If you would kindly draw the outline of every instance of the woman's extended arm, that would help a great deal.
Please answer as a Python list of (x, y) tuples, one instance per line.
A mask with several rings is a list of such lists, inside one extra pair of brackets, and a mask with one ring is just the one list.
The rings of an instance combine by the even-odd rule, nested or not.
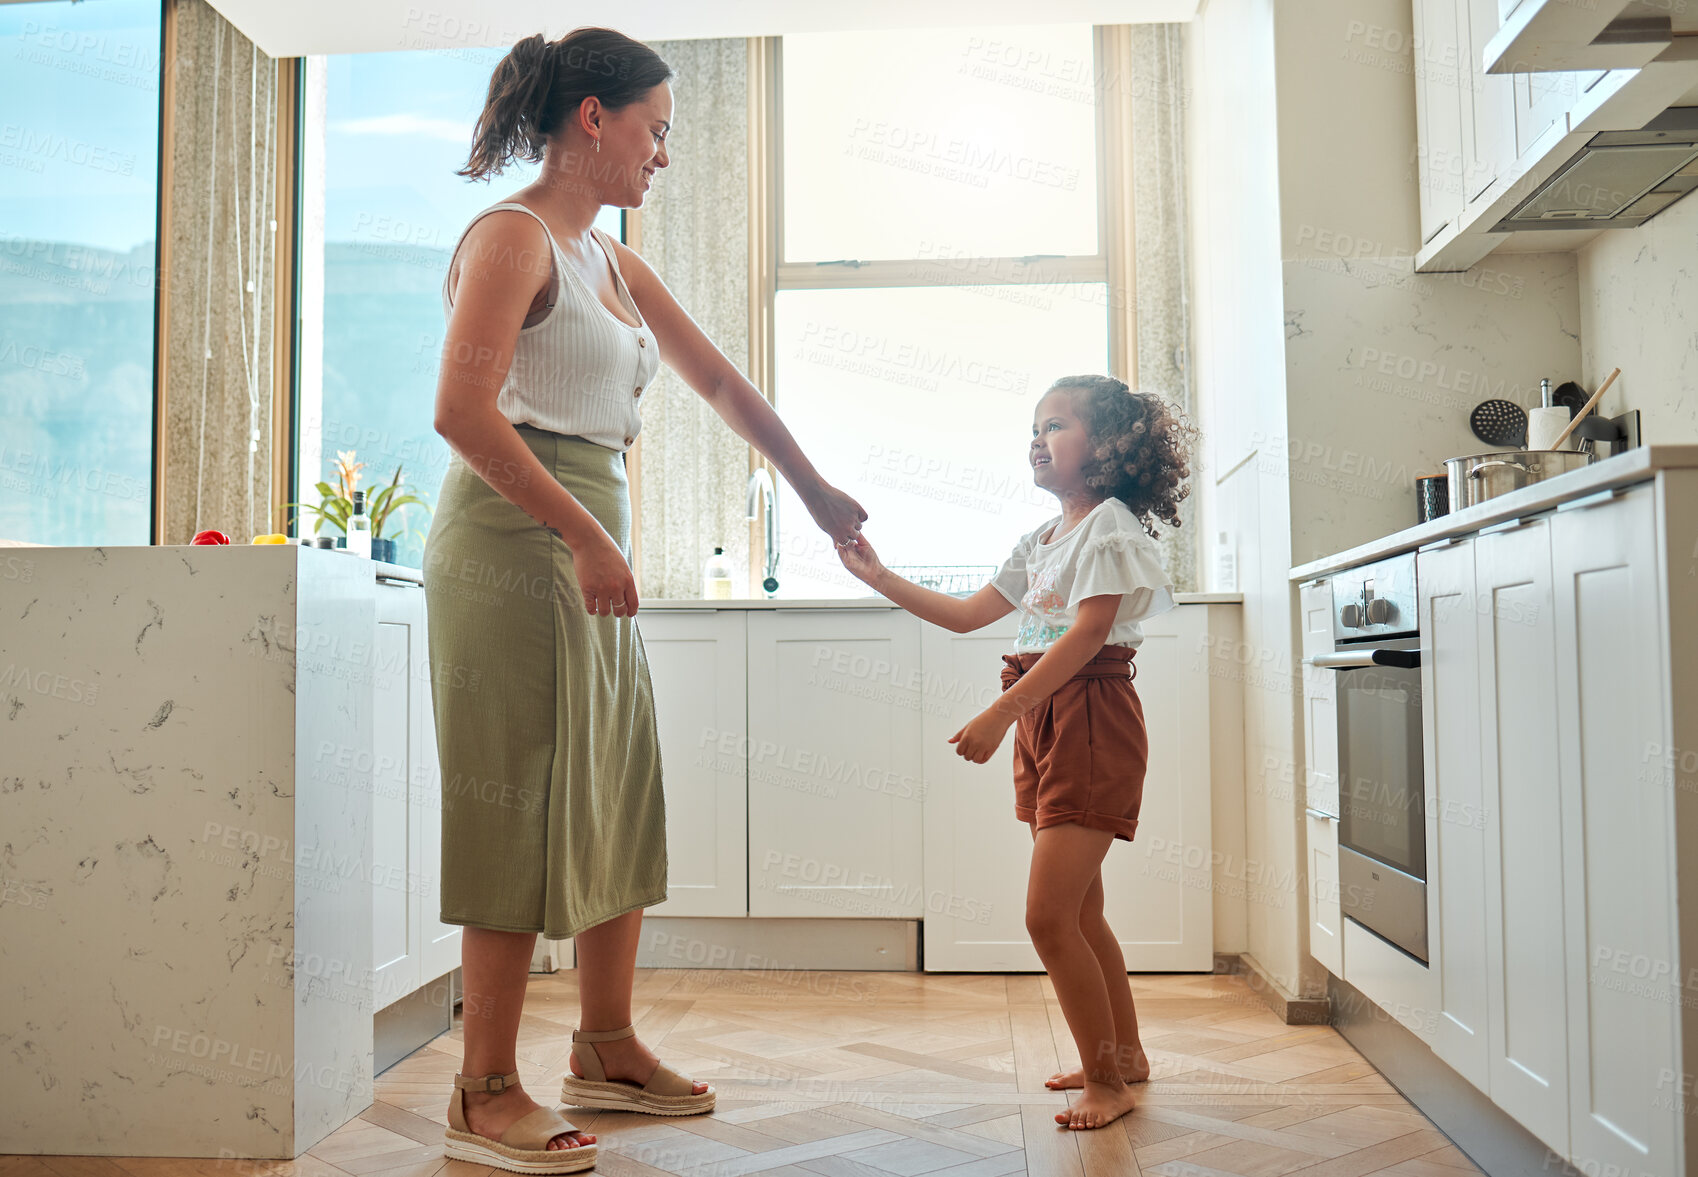
[(733, 430), (774, 463), (784, 478), (797, 490), (816, 522), (838, 543), (852, 537), (868, 515), (855, 500), (824, 481), (767, 400), (703, 332), (645, 261), (627, 246), (614, 243), (628, 289), (656, 337), (663, 359), (698, 393)]
[(462, 244), (441, 361), (434, 416), (434, 429), (491, 487), (568, 545), (587, 610), (594, 614), (627, 616), (637, 612), (638, 598), (632, 574), (620, 550), (593, 515), (548, 472), (496, 406), (529, 305), (548, 283), (550, 267), (535, 260), (552, 257), (547, 237), (536, 220), (522, 214), (496, 212), (474, 223)]

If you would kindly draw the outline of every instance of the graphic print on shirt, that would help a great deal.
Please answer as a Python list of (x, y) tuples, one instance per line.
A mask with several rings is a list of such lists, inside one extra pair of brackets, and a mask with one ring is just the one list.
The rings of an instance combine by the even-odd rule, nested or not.
[(1022, 603), (1023, 616), (1017, 640), (1019, 648), (1046, 648), (1063, 635), (1069, 627), (1065, 624), (1056, 624), (1055, 620), (1066, 615), (1066, 600), (1055, 588), (1058, 568), (1035, 570)]

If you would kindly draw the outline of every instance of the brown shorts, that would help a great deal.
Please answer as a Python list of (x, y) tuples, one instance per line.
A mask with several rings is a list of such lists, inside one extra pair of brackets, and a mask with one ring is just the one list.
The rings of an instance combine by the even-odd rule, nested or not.
[[(1108, 645), (1042, 703), (1025, 711), (1017, 722), (1014, 748), (1015, 816), (1038, 829), (1069, 823), (1107, 831), (1130, 842), (1137, 827), (1148, 755), (1148, 741), (1140, 700), (1132, 684), (1134, 648)], [(1001, 682), (1005, 692), (1039, 661), (1040, 653), (1005, 655)]]

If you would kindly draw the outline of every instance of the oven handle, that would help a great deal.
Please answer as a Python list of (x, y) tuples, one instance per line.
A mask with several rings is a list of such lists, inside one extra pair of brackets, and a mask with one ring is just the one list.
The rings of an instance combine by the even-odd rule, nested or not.
[(1384, 666), (1405, 669), (1415, 669), (1421, 667), (1421, 651), (1417, 649), (1398, 649), (1383, 648), (1378, 649), (1315, 654), (1309, 661), (1311, 665), (1320, 668), (1342, 670), (1379, 666)]

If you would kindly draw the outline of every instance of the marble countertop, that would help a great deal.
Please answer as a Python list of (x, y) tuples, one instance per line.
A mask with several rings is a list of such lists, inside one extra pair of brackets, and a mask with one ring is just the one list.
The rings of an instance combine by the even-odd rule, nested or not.
[(1419, 524), (1381, 538), (1290, 569), (1289, 578), (1295, 581), (1307, 580), (1420, 547), (1439, 540), (1475, 532), (1496, 523), (1552, 510), (1560, 503), (1609, 491), (1654, 478), (1658, 470), (1698, 467), (1698, 445), (1653, 445), (1637, 447), (1617, 456)]
[[(734, 598), (730, 599), (649, 599), (641, 602), (639, 610), (697, 610), (844, 609), (895, 609), (900, 607), (880, 595), (852, 598), (816, 599), (797, 598), (759, 599)], [(1174, 593), (1177, 605), (1202, 604), (1242, 604), (1242, 595), (1237, 593)]]

